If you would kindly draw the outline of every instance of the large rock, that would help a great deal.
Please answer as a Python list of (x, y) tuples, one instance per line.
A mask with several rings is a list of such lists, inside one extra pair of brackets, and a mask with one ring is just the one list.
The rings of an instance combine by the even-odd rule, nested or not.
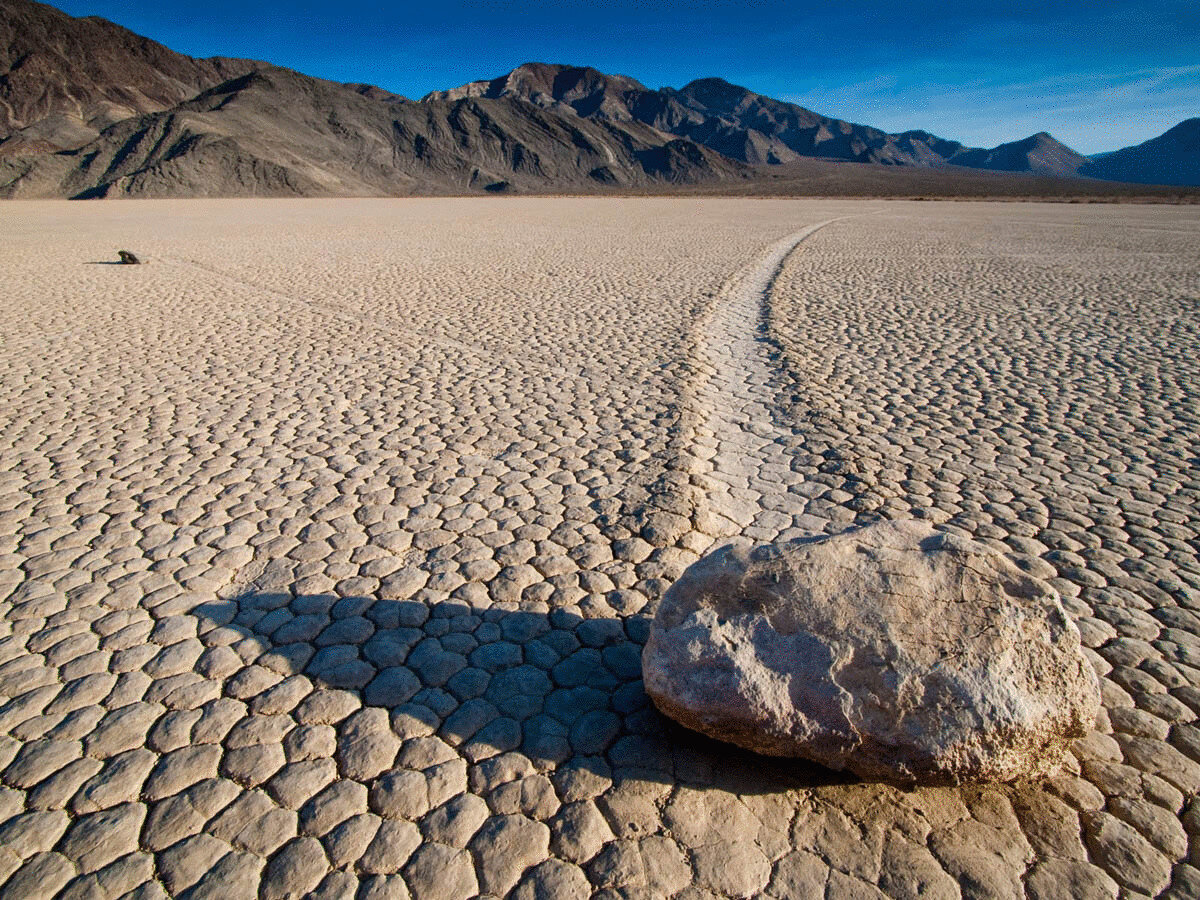
[(1079, 634), (1053, 589), (985, 546), (913, 521), (886, 522), (839, 535), (754, 547), (725, 546), (693, 564), (663, 597), (643, 655), (644, 686), (661, 711), (689, 728), (767, 755), (802, 757), (867, 778), (907, 783), (954, 783), (971, 780), (1009, 780), (1052, 773), (1070, 742), (1088, 732), (1099, 709), (1098, 679), (1082, 652)]

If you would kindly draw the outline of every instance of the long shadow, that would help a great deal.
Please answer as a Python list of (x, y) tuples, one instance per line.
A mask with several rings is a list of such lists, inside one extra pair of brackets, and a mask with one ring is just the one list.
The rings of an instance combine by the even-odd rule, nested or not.
[(203, 604), (192, 611), (212, 627), (226, 627), (262, 645), (257, 663), (280, 673), (305, 675), (316, 687), (355, 691), (366, 706), (385, 709), (399, 738), (436, 734), (469, 763), (483, 768), (522, 763), (507, 754), (523, 754), (537, 771), (580, 769), (616, 781), (631, 779), (727, 790), (740, 794), (764, 793), (854, 780), (811, 763), (767, 758), (704, 738), (664, 718), (648, 699), (641, 682), (641, 653), (651, 624), (646, 617), (589, 620), (561, 610), (544, 613), (475, 608), (455, 600), (436, 604), (328, 594), (296, 596), (285, 592), (250, 592), (229, 600)]

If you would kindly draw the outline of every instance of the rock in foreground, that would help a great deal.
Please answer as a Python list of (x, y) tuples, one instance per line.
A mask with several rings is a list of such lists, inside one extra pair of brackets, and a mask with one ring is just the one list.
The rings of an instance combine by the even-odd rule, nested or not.
[(1098, 681), (1081, 648), (1079, 633), (1054, 590), (987, 547), (914, 521), (883, 523), (838, 535), (749, 548), (725, 547), (699, 560), (668, 590), (660, 606), (643, 655), (644, 685), (660, 711), (696, 731), (767, 755), (802, 757), (867, 778), (906, 783), (953, 783), (978, 780), (1009, 780), (1052, 773), (1070, 742), (1090, 730), (1099, 708)]

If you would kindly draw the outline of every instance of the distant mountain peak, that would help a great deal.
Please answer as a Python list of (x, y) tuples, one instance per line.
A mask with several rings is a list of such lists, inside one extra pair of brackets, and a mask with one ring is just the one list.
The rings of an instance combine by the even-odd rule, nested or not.
[(1172, 140), (1191, 141), (1194, 149), (1200, 150), (1200, 117), (1195, 117), (1185, 120), (1167, 131), (1160, 137)]
[(1047, 132), (1042, 131), (1020, 140), (1002, 144), (988, 150), (964, 148), (949, 158), (950, 163), (969, 167), (1017, 172), (1029, 172), (1034, 174), (1058, 177), (1075, 175), (1088, 159), (1060, 142)]
[(1200, 117), (1193, 117), (1179, 123), (1161, 135), (1138, 145), (1122, 149), (1091, 160), (1081, 168), (1081, 174), (1099, 178), (1162, 185), (1200, 185)]
[(710, 92), (714, 95), (731, 94), (755, 94), (749, 89), (717, 76), (708, 76), (691, 80), (680, 89), (681, 92)]
[(515, 97), (542, 107), (561, 104), (584, 116), (600, 114), (607, 118), (625, 120), (633, 118), (619, 96), (632, 92), (645, 92), (649, 89), (636, 80), (627, 76), (606, 74), (592, 67), (557, 63), (527, 62), (502, 75), (490, 79), (471, 82), (448, 90), (431, 92), (421, 98), (422, 102), (452, 101), (470, 97)]
[(734, 84), (722, 78), (711, 76), (690, 81), (677, 92), (681, 95), (715, 112), (733, 114), (750, 103), (763, 96), (742, 86)]

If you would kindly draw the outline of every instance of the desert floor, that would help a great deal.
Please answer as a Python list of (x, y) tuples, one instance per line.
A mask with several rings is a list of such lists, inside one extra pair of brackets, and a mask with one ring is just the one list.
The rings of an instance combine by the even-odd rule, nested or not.
[[(0, 896), (389, 897), (855, 897), (1200, 897), (1200, 208), (1185, 207), (753, 200), (456, 199), (434, 200), (7, 203), (0, 214)], [(913, 514), (1001, 547), (1059, 588), (1101, 676), (1105, 710), (1062, 774), (1043, 784), (899, 790), (793, 762), (769, 761), (689, 735), (652, 711), (640, 686), (640, 651), (657, 598), (688, 563), (731, 534), (769, 540)], [(107, 265), (124, 248), (149, 264)]]

